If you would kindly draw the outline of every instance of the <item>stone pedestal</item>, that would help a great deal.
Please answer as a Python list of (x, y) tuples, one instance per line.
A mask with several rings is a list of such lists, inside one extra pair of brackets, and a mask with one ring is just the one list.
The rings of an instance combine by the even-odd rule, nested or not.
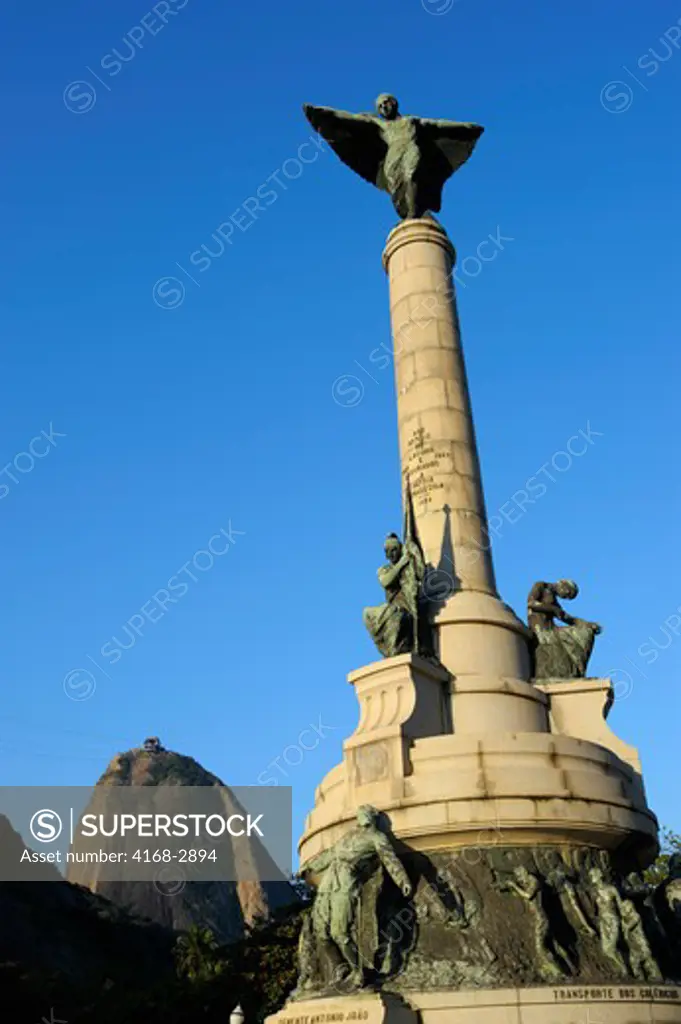
[(614, 690), (609, 679), (586, 678), (574, 680), (544, 680), (535, 687), (549, 698), (549, 714), (552, 732), (585, 739), (607, 748), (627, 763), (640, 775), (641, 767), (638, 751), (615, 735), (606, 721), (614, 702)]
[(349, 803), (353, 806), (385, 800), (386, 786), (395, 799), (401, 796), (401, 780), (411, 773), (410, 748), (417, 739), (451, 732), (449, 674), (439, 666), (414, 655), (405, 655), (375, 663), (350, 674), (348, 681), (354, 686), (360, 705), (360, 722), (355, 732), (344, 744)]
[(656, 850), (657, 821), (647, 806), (640, 773), (608, 748), (592, 742), (559, 734), (513, 733), (475, 737), (455, 733), (406, 741), (405, 736), (387, 736), (380, 731), (355, 733), (346, 743), (344, 760), (320, 784), (299, 845), (301, 865), (337, 841), (353, 825), (356, 807), (370, 803), (388, 813), (394, 834), (411, 849), (425, 852), (499, 843), (532, 846), (543, 844), (583, 845), (616, 852), (622, 846), (630, 860), (629, 870), (648, 864)]
[(610, 985), (600, 986), (483, 990), (468, 992), (439, 992), (417, 995), (413, 998), (413, 1006), (418, 1009), (421, 1024), (668, 1024), (681, 1022), (681, 989), (676, 986)]
[(396, 995), (370, 992), (363, 992), (351, 995), (334, 995), (310, 999), (304, 999), (288, 1002), (282, 1010), (267, 1018), (267, 1024), (418, 1024), (419, 1020), (417, 1012)]
[(390, 994), (366, 993), (288, 1002), (282, 1010), (267, 1019), (267, 1024), (681, 1024), (681, 987), (666, 985), (635, 985), (615, 984), (603, 986), (563, 986), (521, 989), (517, 988), (479, 989), (468, 991), (448, 990), (406, 994), (402, 999)]

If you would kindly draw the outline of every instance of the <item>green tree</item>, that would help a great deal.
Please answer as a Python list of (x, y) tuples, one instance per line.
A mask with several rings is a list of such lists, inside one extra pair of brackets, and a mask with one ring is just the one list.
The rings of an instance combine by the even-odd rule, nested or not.
[(289, 877), (289, 882), (300, 902), (305, 906), (309, 906), (313, 900), (315, 890), (306, 881), (302, 875), (298, 873), (294, 873)]
[(278, 909), (271, 916), (270, 920), (251, 930), (243, 942), (241, 966), (244, 977), (257, 992), (257, 1000), (249, 999), (247, 992), (243, 993), (242, 1005), (250, 1012), (250, 1019), (260, 1021), (281, 1007), (290, 993), (295, 987), (297, 979), (297, 949), (302, 917), (302, 905)]
[(225, 969), (225, 954), (210, 929), (194, 926), (178, 938), (174, 952), (177, 970), (179, 977), (187, 979), (192, 982), (206, 982), (222, 974)]
[(645, 880), (651, 884), (658, 884), (666, 879), (668, 872), (669, 859), (675, 853), (681, 854), (681, 835), (667, 828), (663, 828), (661, 832), (660, 841), (660, 854), (654, 863), (645, 871), (644, 876)]

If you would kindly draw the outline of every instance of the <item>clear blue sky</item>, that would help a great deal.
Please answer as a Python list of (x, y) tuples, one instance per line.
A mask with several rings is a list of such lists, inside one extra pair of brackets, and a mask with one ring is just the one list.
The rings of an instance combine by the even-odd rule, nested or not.
[[(494, 514), (546, 464), (544, 495), (500, 530), (494, 552), (501, 595), (521, 613), (532, 581), (572, 575), (583, 589), (573, 611), (605, 623), (591, 666), (594, 674), (617, 670), (619, 700), (610, 724), (641, 751), (650, 801), (662, 821), (679, 828), (675, 759), (681, 708), (681, 640), (661, 628), (680, 605), (678, 452), (679, 98), (681, 51), (660, 39), (681, 17), (680, 5), (487, 0), (314, 3), (244, 5), (206, 0), (158, 4), (166, 24), (143, 2), (8, 2), (0, 13), (2, 133), (2, 393), (0, 443), (3, 572), (0, 659), (0, 752), (3, 784), (92, 784), (113, 754), (154, 734), (235, 785), (274, 775), (293, 786), (296, 834), (319, 782), (357, 722), (357, 705), (345, 675), (376, 657), (361, 622), (361, 607), (381, 599), (375, 576), (386, 531), (400, 528), (400, 490), (392, 368), (370, 363), (369, 354), (389, 337), (387, 292), (380, 251), (395, 218), (388, 199), (348, 172), (329, 151), (303, 166), (294, 162), (311, 132), (300, 110), (304, 101), (363, 111), (380, 91), (395, 91), (405, 112), (480, 122), (488, 128), (469, 164), (448, 184), (442, 216), (463, 261), (491, 233), (510, 238), (491, 263), (466, 262), (459, 299), (489, 511)], [(164, 613), (112, 664), (124, 625), (189, 562)], [(231, 522), (233, 542), (209, 569), (191, 568), (194, 555)], [(551, 460), (587, 423), (597, 435), (585, 454), (551, 469)], [(167, 309), (153, 301), (155, 282), (174, 275), (187, 286), (182, 303)], [(335, 402), (331, 386), (346, 373), (363, 381), (363, 399), (350, 408)], [(231, 243), (206, 266), (200, 247), (233, 215)], [(298, 737), (321, 719), (325, 739), (303, 754)], [(178, 300), (177, 283), (163, 281), (155, 292), (162, 305)], [(66, 674), (81, 667), (93, 671), (97, 690), (86, 700), (88, 682)], [(242, 204), (260, 188), (264, 206), (250, 220)], [(31, 441), (53, 427), (53, 443)]]

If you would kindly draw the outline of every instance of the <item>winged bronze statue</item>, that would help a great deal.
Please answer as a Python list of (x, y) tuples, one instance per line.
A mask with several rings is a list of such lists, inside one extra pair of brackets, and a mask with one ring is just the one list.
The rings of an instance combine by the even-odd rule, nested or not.
[(329, 144), (344, 163), (366, 180), (390, 194), (394, 207), (401, 218), (420, 218), (430, 211), (439, 212), (444, 183), (469, 157), (484, 128), (476, 124), (400, 115), (397, 98), (388, 94), (381, 94), (376, 101), (376, 113), (354, 114), (328, 107), (321, 107), (305, 104), (303, 109), (312, 126)]

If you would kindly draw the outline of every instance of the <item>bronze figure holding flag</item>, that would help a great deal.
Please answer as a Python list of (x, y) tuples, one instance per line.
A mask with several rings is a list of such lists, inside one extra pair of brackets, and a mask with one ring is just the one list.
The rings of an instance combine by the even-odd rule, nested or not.
[(408, 480), (405, 491), (403, 541), (394, 533), (389, 534), (385, 543), (385, 552), (388, 562), (378, 569), (378, 579), (385, 592), (386, 600), (382, 605), (365, 608), (363, 614), (364, 623), (379, 651), (385, 658), (407, 653), (416, 653), (426, 657), (433, 657), (431, 632), (426, 601), (423, 592), (423, 585), (427, 570), (423, 553), (416, 531), (410, 487)]

